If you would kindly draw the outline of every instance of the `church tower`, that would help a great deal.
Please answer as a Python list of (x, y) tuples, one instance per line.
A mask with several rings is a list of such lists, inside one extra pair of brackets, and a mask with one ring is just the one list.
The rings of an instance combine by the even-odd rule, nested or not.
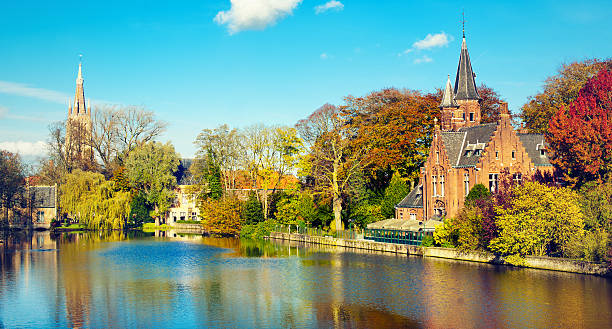
[(93, 163), (93, 151), (91, 146), (92, 130), (91, 105), (89, 101), (88, 107), (86, 107), (83, 84), (82, 67), (82, 63), (79, 63), (74, 102), (69, 101), (68, 116), (66, 123), (66, 154), (74, 164), (77, 161), (82, 169), (88, 169)]
[(458, 67), (455, 80), (454, 89), (451, 89), (451, 82), (449, 77), (445, 88), (440, 106), (442, 113), (442, 130), (457, 130), (463, 127), (469, 127), (479, 125), (481, 120), (480, 96), (476, 87), (475, 79), (466, 43), (465, 33), (463, 33), (462, 43)]

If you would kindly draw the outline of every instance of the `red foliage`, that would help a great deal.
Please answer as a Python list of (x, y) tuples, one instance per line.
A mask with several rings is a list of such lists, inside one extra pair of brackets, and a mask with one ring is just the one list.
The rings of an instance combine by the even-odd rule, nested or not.
[(596, 76), (592, 77), (580, 91), (578, 98), (567, 107), (562, 107), (550, 121), (547, 136), (552, 152), (552, 163), (560, 169), (568, 183), (575, 186), (579, 186), (591, 180), (603, 181), (612, 170), (612, 71), (605, 69), (599, 72)]

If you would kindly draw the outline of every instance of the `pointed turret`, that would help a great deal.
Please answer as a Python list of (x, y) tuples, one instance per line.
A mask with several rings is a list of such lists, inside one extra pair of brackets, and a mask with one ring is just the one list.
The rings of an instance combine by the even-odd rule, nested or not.
[(477, 90), (475, 80), (475, 75), (473, 72), (466, 43), (465, 35), (464, 34), (462, 43), (459, 63), (455, 81), (454, 93), (455, 95), (455, 100), (481, 100)]
[(443, 94), (441, 102), (439, 106), (441, 108), (460, 107), (457, 103), (454, 98), (454, 93), (452, 87), (451, 81), (449, 76), (447, 80), (446, 86)]
[(77, 74), (75, 96), (73, 110), (74, 115), (85, 114), (87, 113), (85, 102), (83, 83), (82, 70), (82, 65), (83, 64), (79, 63), (78, 76)]

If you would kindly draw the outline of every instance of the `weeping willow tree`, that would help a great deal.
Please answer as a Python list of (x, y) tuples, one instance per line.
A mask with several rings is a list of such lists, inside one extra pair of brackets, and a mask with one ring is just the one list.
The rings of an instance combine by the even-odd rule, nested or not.
[(72, 217), (77, 219), (91, 229), (123, 229), (127, 220), (130, 210), (130, 205), (131, 197), (129, 192), (117, 191), (114, 187), (114, 181), (106, 181), (102, 174), (77, 170), (66, 176), (66, 181), (60, 188), (61, 195), (60, 200), (62, 208), (66, 212)]

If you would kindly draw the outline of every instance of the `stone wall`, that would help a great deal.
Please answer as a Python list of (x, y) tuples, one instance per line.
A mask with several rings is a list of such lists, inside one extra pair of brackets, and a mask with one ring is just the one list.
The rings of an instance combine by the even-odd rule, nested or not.
[[(466, 261), (505, 265), (512, 266), (504, 261), (503, 257), (485, 252), (472, 251), (466, 252), (450, 248), (411, 246), (407, 245), (379, 242), (368, 240), (355, 240), (339, 239), (331, 237), (310, 236), (301, 234), (272, 232), (269, 238), (284, 240), (341, 247), (360, 249), (401, 254), (450, 259)], [(604, 264), (559, 258), (527, 256), (525, 260), (525, 267), (537, 269), (553, 270), (558, 271), (607, 276), (612, 275)]]

